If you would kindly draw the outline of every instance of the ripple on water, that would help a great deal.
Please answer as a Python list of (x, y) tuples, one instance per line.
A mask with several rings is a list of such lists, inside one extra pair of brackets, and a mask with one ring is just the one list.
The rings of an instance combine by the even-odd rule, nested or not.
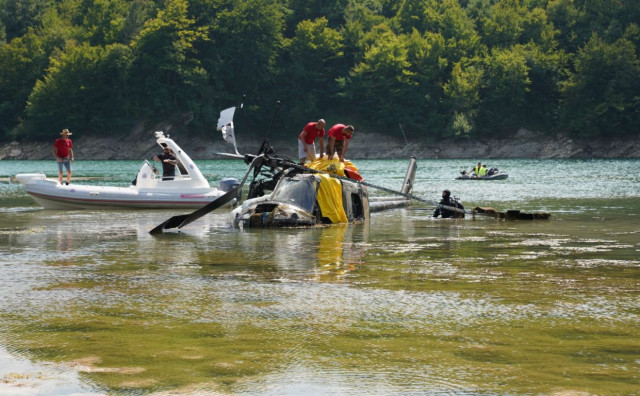
[(392, 254), (398, 254), (415, 252), (420, 251), (424, 249), (424, 245), (420, 244), (408, 243), (405, 242), (397, 243), (390, 242), (390, 243), (385, 244), (384, 249), (385, 253)]
[(581, 247), (573, 246), (560, 246), (556, 247), (552, 247), (559, 252), (564, 254), (571, 253), (591, 253), (604, 252), (608, 252), (612, 250), (611, 246), (586, 246)]
[[(337, 333), (345, 330), (363, 318), (412, 326), (418, 326), (422, 323), (436, 323), (440, 326), (448, 324), (453, 327), (465, 322), (497, 312), (501, 315), (522, 315), (517, 306), (505, 306), (491, 299), (476, 299), (464, 298), (456, 293), (422, 293), (399, 291), (361, 289), (328, 284), (312, 285), (302, 283), (275, 286), (271, 284), (246, 284), (239, 286), (211, 289), (207, 287), (196, 288), (201, 299), (219, 302), (200, 319), (219, 320), (221, 315), (227, 319), (234, 314), (241, 315), (246, 314), (245, 309), (249, 308), (256, 322), (268, 327), (275, 325), (270, 319), (283, 319), (282, 326), (289, 326), (288, 320), (298, 321), (302, 318)], [(247, 301), (247, 296), (253, 296), (251, 301)]]
[(41, 233), (45, 231), (45, 227), (19, 227), (15, 228), (0, 228), (0, 235), (28, 235), (32, 234)]
[(0, 207), (0, 213), (10, 213), (31, 212), (35, 212), (44, 210), (44, 208), (40, 207)]
[(579, 302), (561, 301), (557, 302), (555, 308), (549, 312), (549, 316), (562, 317), (575, 317), (590, 318), (594, 320), (620, 320), (638, 322), (639, 318), (638, 314), (639, 302), (633, 299), (625, 298), (617, 300), (612, 300), (601, 297), (590, 297), (592, 298), (583, 297)]
[(602, 259), (578, 259), (573, 262), (575, 266), (583, 268), (595, 268), (604, 267), (609, 268), (613, 267), (630, 268), (636, 268), (640, 267), (640, 261), (636, 260), (624, 260)]
[[(351, 395), (374, 394), (418, 394), (431, 393), (456, 395), (471, 394), (480, 389), (475, 383), (474, 375), (459, 368), (453, 373), (452, 368), (434, 362), (430, 364), (416, 364), (411, 367), (406, 367), (402, 370), (396, 370), (386, 367), (378, 367), (374, 365), (343, 367), (336, 364), (332, 370), (330, 362), (325, 362), (322, 366), (307, 363), (294, 365), (290, 364), (280, 367), (258, 380), (251, 378), (240, 381), (234, 388), (234, 394), (268, 395), (277, 394), (300, 395), (319, 395), (328, 394)], [(456, 378), (455, 382), (447, 379)]]
[(515, 242), (508, 243), (512, 246), (539, 246), (556, 247), (560, 246), (565, 243), (571, 241), (571, 239), (559, 238), (540, 239), (536, 238), (537, 239), (527, 239)]

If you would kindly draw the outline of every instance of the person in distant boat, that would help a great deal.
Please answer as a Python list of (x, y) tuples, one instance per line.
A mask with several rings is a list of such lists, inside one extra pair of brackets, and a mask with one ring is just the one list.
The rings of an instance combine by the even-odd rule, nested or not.
[(322, 157), (324, 153), (324, 138), (325, 132), (324, 128), (326, 124), (325, 119), (320, 119), (316, 122), (308, 122), (299, 135), (298, 140), (298, 147), (300, 163), (302, 166), (307, 159), (311, 161), (315, 160), (316, 156), (315, 143), (316, 138), (319, 138), (319, 157)]
[(479, 177), (482, 177), (486, 175), (487, 173), (487, 166), (488, 165), (484, 164), (477, 173), (478, 178)]
[(56, 158), (59, 172), (58, 175), (58, 180), (61, 185), (63, 182), (63, 167), (66, 168), (66, 185), (70, 184), (72, 172), (71, 169), (71, 164), (74, 160), (74, 154), (72, 148), (73, 144), (69, 136), (73, 134), (67, 129), (63, 129), (61, 133), (60, 132), (61, 137), (56, 139), (53, 145), (52, 152)]
[[(433, 213), (433, 217), (436, 218), (440, 216), (443, 218), (465, 218), (464, 210), (464, 206), (460, 203), (458, 199), (452, 198), (450, 190), (447, 189), (442, 191), (442, 198), (438, 206)], [(454, 210), (450, 208), (456, 208), (460, 210)]]
[(479, 173), (482, 166), (481, 162), (478, 162), (476, 166), (473, 168), (472, 168), (471, 172), (477, 176)]
[(355, 128), (351, 125), (337, 124), (330, 128), (327, 134), (328, 138), (327, 151), (328, 158), (332, 159), (335, 153), (337, 153), (340, 161), (344, 163), (344, 158), (351, 138)]
[(466, 176), (473, 177), (477, 176), (482, 166), (480, 162), (476, 165), (478, 166), (474, 166), (468, 171), (464, 170), (460, 172), (463, 176)]
[(175, 167), (178, 163), (177, 159), (174, 155), (170, 147), (163, 143), (163, 153), (157, 155), (152, 158), (156, 161), (161, 161), (163, 170), (162, 180), (173, 180), (175, 176)]

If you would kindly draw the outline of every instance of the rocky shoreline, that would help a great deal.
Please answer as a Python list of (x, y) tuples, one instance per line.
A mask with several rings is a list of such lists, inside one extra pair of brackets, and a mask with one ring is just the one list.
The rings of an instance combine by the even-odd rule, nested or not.
[[(419, 159), (439, 158), (444, 159), (453, 158), (481, 160), (485, 159), (508, 158), (640, 158), (640, 137), (623, 140), (599, 139), (579, 139), (562, 136), (548, 138), (542, 134), (524, 130), (520, 130), (515, 137), (507, 139), (488, 139), (480, 141), (465, 139), (440, 141), (436, 143), (427, 143), (416, 141), (409, 142), (388, 136), (365, 132), (355, 133), (349, 148), (348, 157), (352, 159), (364, 159), (406, 158), (413, 156)], [(145, 130), (139, 129), (131, 134), (123, 137), (83, 137), (80, 133), (72, 136), (76, 160), (125, 160), (150, 159), (159, 151), (152, 134), (154, 130), (170, 130), (171, 126), (165, 125), (163, 129)], [(207, 138), (188, 136), (182, 136), (178, 133), (171, 136), (194, 160), (221, 158), (215, 153), (224, 152), (233, 152), (233, 147), (225, 142), (216, 131)], [(0, 160), (35, 160), (54, 159), (51, 151), (53, 140), (58, 136), (53, 135), (50, 142), (5, 142), (0, 145)], [(293, 158), (297, 157), (297, 145), (294, 137), (290, 140), (269, 140), (279, 154)], [(257, 153), (262, 142), (255, 139), (244, 141), (239, 137), (238, 148), (241, 153)]]

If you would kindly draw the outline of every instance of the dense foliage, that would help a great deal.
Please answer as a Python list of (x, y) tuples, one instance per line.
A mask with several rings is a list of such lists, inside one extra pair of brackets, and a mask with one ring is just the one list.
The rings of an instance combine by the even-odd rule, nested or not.
[(125, 134), (142, 121), (150, 124), (168, 119), (189, 133), (211, 132), (221, 109), (238, 104), (243, 94), (247, 95), (241, 121), (249, 134), (264, 135), (278, 100), (280, 104), (272, 135), (294, 135), (308, 121), (323, 117), (330, 123), (352, 123), (359, 129), (400, 135), (400, 125), (410, 138), (435, 139), (443, 137), (512, 136), (520, 127), (552, 133), (568, 133), (576, 136), (637, 135), (640, 130), (640, 2), (636, 0), (153, 0), (0, 0), (0, 137), (34, 139), (47, 138), (64, 127), (84, 133)]

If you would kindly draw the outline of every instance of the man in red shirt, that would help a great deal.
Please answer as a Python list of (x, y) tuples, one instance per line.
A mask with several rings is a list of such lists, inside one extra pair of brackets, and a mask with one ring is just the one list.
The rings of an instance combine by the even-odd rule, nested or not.
[(341, 162), (344, 162), (344, 158), (351, 138), (355, 128), (352, 125), (336, 124), (328, 132), (328, 137), (327, 154), (329, 159), (331, 159), (336, 152)]
[(69, 185), (71, 178), (71, 164), (74, 160), (74, 154), (72, 149), (73, 145), (71, 140), (67, 137), (73, 134), (67, 129), (63, 129), (61, 133), (61, 137), (56, 139), (52, 148), (52, 152), (56, 158), (59, 172), (58, 177), (59, 183), (62, 184), (63, 172), (63, 167), (67, 169), (66, 185)]
[(300, 164), (304, 165), (306, 159), (312, 161), (316, 158), (315, 143), (315, 139), (319, 138), (320, 157), (322, 157), (324, 153), (324, 138), (325, 132), (324, 128), (326, 124), (324, 119), (320, 119), (316, 122), (309, 122), (303, 129), (298, 138), (298, 147)]

